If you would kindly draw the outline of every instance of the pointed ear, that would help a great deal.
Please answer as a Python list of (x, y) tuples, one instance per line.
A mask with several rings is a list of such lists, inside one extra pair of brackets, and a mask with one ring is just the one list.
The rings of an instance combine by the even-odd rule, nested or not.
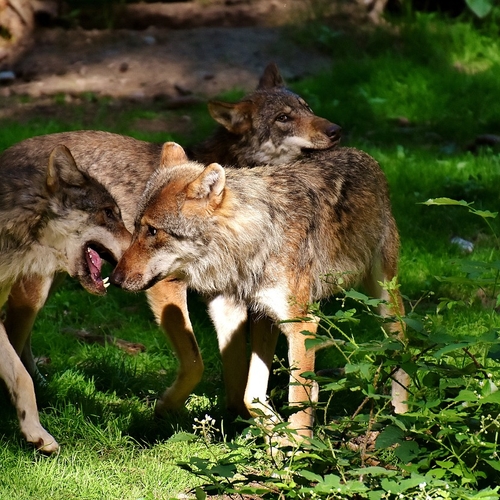
[(160, 165), (163, 167), (171, 167), (176, 165), (180, 165), (189, 161), (187, 156), (183, 148), (178, 144), (174, 142), (166, 142), (163, 146), (161, 156), (161, 160)]
[(277, 87), (282, 87), (286, 85), (280, 73), (277, 65), (273, 61), (266, 66), (266, 67), (259, 81), (258, 85), (257, 90), (261, 90), (270, 89)]
[(186, 194), (188, 199), (197, 199), (199, 200), (206, 199), (209, 205), (212, 210), (218, 206), (222, 200), (223, 193), (225, 186), (225, 182), (226, 178), (224, 168), (219, 164), (213, 163), (208, 165), (198, 177), (187, 186)]
[(50, 193), (53, 194), (60, 189), (62, 183), (64, 184), (76, 187), (80, 187), (86, 184), (88, 181), (87, 177), (79, 170), (72, 155), (67, 147), (63, 145), (59, 145), (52, 150), (49, 159), (46, 180), (46, 185)]
[(237, 135), (241, 135), (250, 129), (252, 124), (251, 120), (253, 104), (249, 101), (243, 101), (236, 103), (230, 103), (219, 101), (209, 101), (208, 106), (209, 112), (212, 117), (216, 121), (223, 126), (230, 132)]

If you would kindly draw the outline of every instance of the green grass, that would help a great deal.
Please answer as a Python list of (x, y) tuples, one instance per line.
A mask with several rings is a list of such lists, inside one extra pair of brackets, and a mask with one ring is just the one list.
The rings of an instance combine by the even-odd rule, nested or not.
[[(473, 27), (472, 23), (421, 16), (372, 33), (355, 36), (336, 32), (325, 25), (307, 36), (332, 54), (334, 62), (331, 70), (292, 84), (293, 89), (305, 97), (316, 112), (344, 126), (344, 144), (362, 148), (379, 161), (389, 181), (394, 214), (401, 233), (400, 281), (407, 308), (456, 339), (500, 329), (498, 313), (480, 303), (477, 281), (452, 283), (436, 279), (443, 276), (464, 276), (456, 264), (465, 256), (449, 240), (455, 234), (476, 244), (471, 259), (487, 262), (498, 260), (498, 245), (485, 222), (462, 207), (422, 205), (429, 198), (446, 197), (473, 202), (476, 209), (498, 211), (500, 199), (500, 151), (486, 147), (474, 154), (467, 148), (480, 133), (500, 134), (500, 101), (497, 94), (500, 77), (500, 43), (494, 26)], [(205, 377), (182, 412), (162, 421), (153, 419), (154, 400), (173, 379), (177, 362), (154, 321), (143, 294), (133, 295), (111, 288), (106, 298), (92, 297), (69, 279), (52, 296), (36, 322), (33, 338), (34, 355), (49, 356), (50, 362), (40, 366), (49, 383), (37, 390), (42, 422), (60, 441), (61, 451), (56, 457), (44, 457), (33, 451), (20, 437), (16, 416), (5, 394), (0, 396), (0, 499), (172, 499), (200, 484), (200, 479), (175, 465), (195, 457), (216, 460), (228, 455), (227, 442), (240, 439), (241, 424), (234, 424), (224, 410), (220, 359), (215, 338), (201, 299), (190, 295), (190, 310), (206, 366)], [(51, 119), (32, 113), (18, 120), (1, 121), (0, 149), (33, 135), (85, 128), (109, 130), (153, 141), (175, 140), (186, 146), (205, 138), (213, 126), (204, 105), (176, 112), (157, 105), (141, 107), (84, 96), (82, 104), (65, 104), (61, 98), (54, 98), (60, 111)], [(85, 344), (70, 334), (81, 329), (144, 344), (145, 352), (132, 356), (111, 345)], [(190, 115), (197, 126), (187, 132), (147, 132), (136, 124), (157, 118), (173, 124), (180, 113)], [(348, 324), (345, 329), (360, 342), (382, 336), (377, 325), (367, 318), (359, 324)], [(209, 413), (224, 432), (197, 439), (182, 438)], [(318, 368), (327, 368), (342, 362), (340, 355), (327, 349), (318, 354)], [(335, 414), (352, 412), (360, 401), (349, 394), (335, 404)], [(497, 479), (493, 473), (474, 488), (496, 487)], [(286, 376), (273, 375), (272, 383), (282, 389), (286, 386)], [(437, 313), (443, 296), (458, 303)], [(253, 467), (267, 471), (269, 462), (264, 456)], [(495, 235), (500, 235), (500, 218), (491, 220)], [(338, 310), (338, 301), (332, 300), (324, 310)], [(285, 358), (285, 344), (281, 339), (278, 355)], [(227, 95), (235, 99), (240, 95), (237, 91)], [(486, 293), (499, 293), (488, 286)], [(398, 461), (388, 451), (389, 460)], [(277, 402), (283, 398), (277, 390)], [(335, 468), (329, 463), (323, 470)]]

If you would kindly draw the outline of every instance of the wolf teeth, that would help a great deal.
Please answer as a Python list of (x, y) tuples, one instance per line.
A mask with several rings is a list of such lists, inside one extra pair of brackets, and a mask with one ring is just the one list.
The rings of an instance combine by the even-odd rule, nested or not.
[(106, 281), (109, 279), (107, 277), (105, 282), (105, 280), (103, 280), (103, 285), (106, 289), (107, 288), (110, 286), (110, 283)]
[(108, 283), (109, 279), (109, 277), (105, 277), (104, 279), (103, 277), (103, 283)]
[(94, 261), (92, 252), (90, 248), (88, 246), (87, 250), (86, 250), (91, 262), (95, 265), (96, 265), (96, 262)]

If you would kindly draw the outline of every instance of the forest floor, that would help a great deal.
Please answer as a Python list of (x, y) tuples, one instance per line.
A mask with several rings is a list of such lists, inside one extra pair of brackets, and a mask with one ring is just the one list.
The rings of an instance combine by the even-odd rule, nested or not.
[[(36, 29), (34, 45), (13, 68), (15, 79), (0, 80), (0, 117), (14, 117), (20, 110), (18, 96), (30, 96), (25, 101), (39, 104), (60, 95), (66, 103), (85, 95), (105, 96), (132, 101), (162, 98), (170, 102), (172, 107), (178, 107), (198, 99), (205, 99), (235, 88), (245, 91), (254, 89), (264, 68), (271, 60), (277, 63), (285, 80), (289, 82), (331, 67), (332, 58), (317, 48), (295, 41), (291, 34), (293, 23), (309, 14), (301, 9), (308, 1), (248, 0), (244, 2), (234, 1), (206, 6), (198, 2), (186, 2), (171, 4), (136, 4), (132, 9), (142, 6), (140, 11), (130, 10), (118, 20), (117, 27), (104, 29), (64, 28), (57, 26)], [(23, 114), (31, 107), (24, 102)]]

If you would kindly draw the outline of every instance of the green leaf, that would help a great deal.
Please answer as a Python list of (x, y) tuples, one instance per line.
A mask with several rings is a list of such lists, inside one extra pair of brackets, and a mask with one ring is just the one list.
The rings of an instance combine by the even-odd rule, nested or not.
[(352, 298), (369, 306), (375, 306), (379, 305), (383, 301), (379, 299), (372, 298), (356, 290), (352, 289), (349, 290), (345, 292), (344, 291), (344, 295), (349, 298)]
[(303, 477), (309, 481), (317, 482), (318, 483), (322, 481), (324, 481), (323, 480), (322, 476), (306, 470), (300, 470), (297, 474)]
[(500, 471), (500, 461), (496, 460), (485, 460), (486, 464), (487, 463), (493, 468), (498, 471)]
[(498, 212), (493, 212), (486, 210), (474, 210), (474, 214), (480, 216), (484, 218), (496, 218), (498, 214)]
[(426, 202), (422, 202), (422, 204), (429, 206), (433, 206), (450, 205), (470, 207), (472, 204), (467, 202), (463, 200), (458, 201), (456, 200), (444, 197), (439, 197), (441, 198), (436, 198), (427, 200)]
[(369, 475), (373, 477), (386, 476), (394, 476), (398, 473), (396, 471), (385, 469), (387, 468), (376, 466), (372, 466), (368, 467), (365, 467), (352, 470), (348, 472), (351, 475), (356, 476), (360, 476)]
[(488, 15), (492, 9), (494, 3), (490, 0), (466, 0), (467, 5), (474, 14), (480, 18), (482, 18)]
[(500, 404), (500, 391), (496, 391), (491, 394), (480, 399), (480, 403), (482, 404), (491, 403)]
[(464, 348), (469, 346), (469, 343), (465, 342), (459, 342), (461, 343), (456, 343), (448, 345), (446, 345), (434, 353), (434, 358), (438, 359), (445, 354), (449, 352)]
[(407, 463), (411, 462), (414, 458), (418, 456), (420, 449), (418, 445), (415, 441), (404, 441), (400, 446), (395, 449), (395, 454), (403, 463)]
[(196, 500), (205, 500), (207, 497), (206, 493), (199, 487), (196, 487), (195, 492), (195, 494)]
[(390, 425), (379, 434), (376, 440), (375, 449), (385, 449), (390, 447), (395, 444), (399, 444), (403, 442), (404, 437), (404, 433), (400, 428)]
[(325, 341), (324, 339), (314, 337), (316, 338), (306, 338), (305, 341), (305, 345), (307, 350), (311, 349), (318, 348), (321, 346), (326, 346), (332, 342), (330, 341)]
[(418, 332), (421, 333), (424, 331), (424, 326), (422, 321), (413, 318), (405, 317), (403, 319), (406, 325)]
[(459, 394), (454, 398), (454, 401), (459, 402), (477, 402), (478, 400), (478, 395), (473, 392), (474, 391), (466, 390), (461, 390)]
[(231, 478), (235, 475), (236, 471), (236, 467), (233, 463), (228, 465), (217, 465), (210, 469), (210, 473), (215, 474), (221, 477), (230, 478)]
[(196, 436), (193, 434), (184, 432), (180, 432), (173, 435), (173, 436), (168, 439), (168, 441), (172, 443), (179, 442), (191, 442), (195, 440), (196, 440)]
[(436, 460), (436, 464), (445, 469), (450, 469), (455, 465), (454, 462), (450, 461), (446, 461)]

